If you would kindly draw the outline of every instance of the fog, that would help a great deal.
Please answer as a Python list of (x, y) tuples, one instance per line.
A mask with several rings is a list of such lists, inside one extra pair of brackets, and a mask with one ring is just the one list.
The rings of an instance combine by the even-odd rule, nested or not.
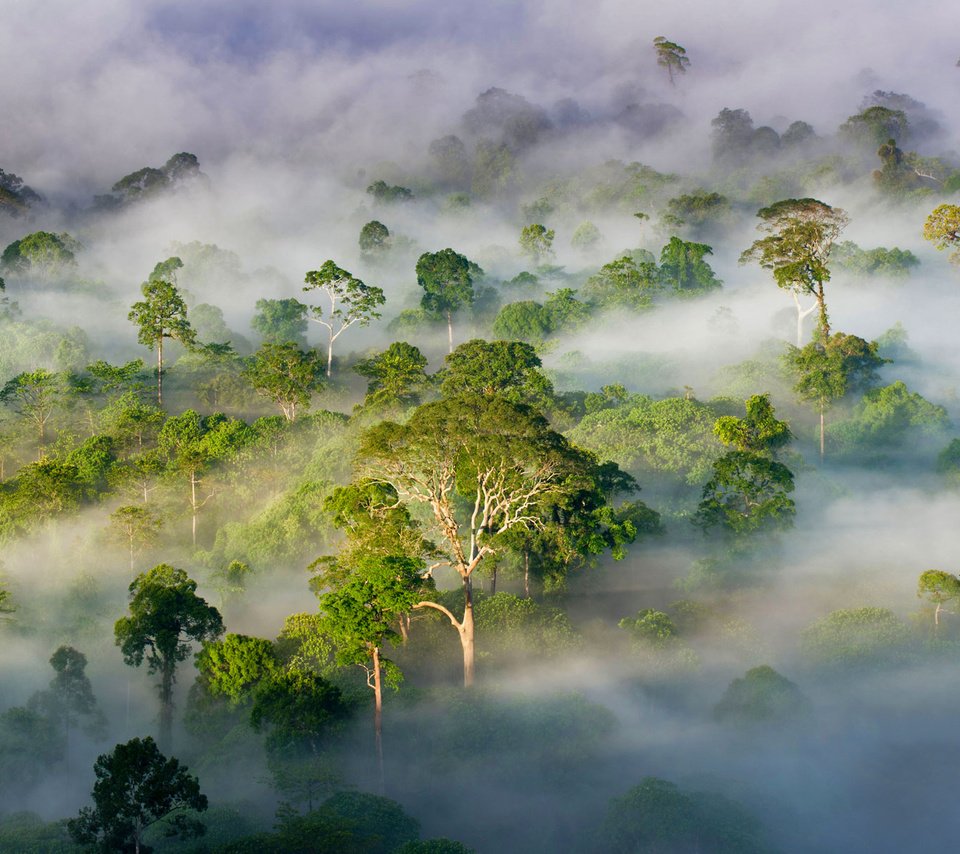
[[(608, 803), (650, 776), (735, 800), (760, 821), (770, 851), (937, 851), (952, 845), (960, 826), (950, 801), (960, 773), (954, 727), (960, 618), (948, 607), (935, 630), (931, 602), (917, 598), (917, 577), (929, 568), (955, 572), (960, 492), (936, 465), (960, 423), (957, 270), (923, 238), (923, 222), (936, 204), (957, 201), (942, 186), (960, 170), (958, 7), (923, 0), (908, 11), (890, 2), (667, 4), (545, 2), (244, 2), (8, 0), (0, 33), (0, 164), (43, 197), (15, 216), (0, 205), (0, 249), (34, 231), (67, 232), (81, 243), (74, 266), (40, 278), (5, 268), (6, 297), (18, 307), (0, 319), (0, 383), (35, 368), (79, 372), (94, 360), (154, 362), (126, 315), (157, 261), (183, 256), (178, 283), (189, 304), (219, 307), (234, 346), (244, 357), (262, 342), (250, 325), (258, 299), (319, 301), (303, 290), (304, 274), (330, 259), (385, 292), (381, 315), (337, 340), (334, 378), (311, 407), (340, 414), (305, 418), (267, 450), (213, 466), (202, 476), (197, 544), (191, 544), (187, 479), (170, 471), (149, 483), (160, 534), (130, 558), (110, 514), (140, 497), (122, 477), (27, 526), (21, 505), (3, 504), (1, 581), (17, 610), (0, 616), (0, 712), (37, 703), (55, 675), (47, 661), (61, 643), (80, 649), (107, 728), (103, 738), (68, 726), (65, 754), (35, 773), (7, 728), (0, 731), (0, 821), (23, 809), (55, 822), (89, 804), (94, 759), (131, 737), (157, 734), (157, 677), (124, 664), (113, 638), (134, 575), (163, 562), (185, 569), (233, 633), (276, 639), (290, 614), (317, 612), (306, 566), (342, 543), (321, 503), (335, 486), (349, 481), (360, 432), (381, 417), (406, 418), (410, 407), (377, 413), (352, 365), (400, 339), (419, 347), (433, 373), (443, 367), (447, 328), (435, 318), (391, 326), (402, 310), (419, 308), (418, 256), (450, 246), (482, 266), (490, 304), (454, 315), (455, 342), (494, 337), (496, 306), (574, 289), (581, 298), (603, 264), (644, 249), (656, 259), (673, 234), (713, 247), (707, 258), (723, 287), (637, 311), (605, 305), (580, 326), (561, 327), (536, 342), (545, 373), (568, 402), (547, 414), (578, 443), (629, 468), (665, 530), (637, 540), (619, 562), (606, 553), (586, 560), (557, 591), (534, 581), (540, 623), (478, 616), (478, 685), (464, 692), (457, 632), (434, 611), (415, 616), (409, 642), (390, 651), (407, 678), (384, 706), (385, 792), (421, 823), (421, 836), (457, 839), (479, 852), (598, 851)], [(900, 323), (907, 343), (877, 371), (876, 387), (903, 382), (943, 415), (895, 425), (875, 440), (868, 400), (853, 391), (826, 411), (827, 457), (818, 455), (818, 410), (795, 395), (781, 359), (797, 330), (794, 300), (758, 265), (739, 258), (757, 237), (757, 208), (787, 196), (814, 196), (851, 216), (840, 241), (911, 251), (919, 263), (900, 279), (836, 268), (825, 286), (832, 328), (875, 342)], [(795, 524), (747, 543), (704, 536), (692, 523), (705, 479), (693, 475), (725, 450), (709, 436), (675, 466), (638, 447), (637, 423), (646, 398), (685, 398), (715, 418), (766, 392), (795, 437), (782, 458), (795, 474)], [(291, 797), (275, 784), (269, 743), (237, 709), (205, 699), (190, 655), (176, 669), (174, 753), (194, 771), (220, 818), (241, 813), (253, 832), (269, 831)], [(937, 160), (945, 175), (894, 197), (870, 175), (881, 163), (837, 132), (879, 90), (916, 99), (902, 150)], [(220, 371), (171, 342), (164, 382), (167, 416), (192, 408), (252, 421), (277, 409), (248, 389), (205, 392)], [(358, 667), (333, 677), (354, 705), (352, 716), (323, 747), (338, 788), (380, 792), (372, 745), (370, 694)], [(3, 500), (37, 456), (63, 460), (93, 431), (82, 415), (110, 399), (60, 408), (44, 450), (11, 406), (3, 406)], [(732, 680), (766, 664), (800, 688), (808, 711), (760, 722), (724, 719), (716, 709)], [(749, 110), (755, 128), (809, 122), (817, 139), (767, 154), (717, 154), (710, 124), (722, 108)], [(813, 626), (841, 608), (892, 611), (878, 648), (824, 652)], [(159, 170), (178, 151), (196, 154), (202, 175), (131, 201), (110, 188), (144, 166)], [(728, 212), (700, 223), (664, 219), (669, 200), (701, 190), (725, 195)], [(536, 221), (556, 230), (553, 256), (539, 268), (519, 251), (520, 228)], [(669, 642), (651, 642), (617, 625), (647, 609), (664, 610), (676, 626)], [(685, 46), (691, 67), (672, 86), (649, 45), (661, 34)], [(452, 134), (464, 141), (466, 177), (446, 178), (429, 145)], [(499, 189), (477, 189), (484, 140), (508, 151)], [(361, 251), (357, 234), (372, 219), (389, 227), (393, 247), (380, 258)], [(497, 591), (524, 597), (523, 568), (513, 557), (498, 567)], [(581, 394), (616, 384), (633, 396), (590, 414)], [(376, 180), (410, 189), (412, 201), (385, 203), (366, 189)], [(233, 559), (250, 564), (245, 589), (232, 589), (223, 574)], [(478, 615), (494, 584), (487, 567), (477, 573)], [(599, 229), (595, 246), (570, 243), (585, 220)], [(324, 329), (310, 322), (305, 340), (322, 350)], [(493, 86), (526, 100), (482, 100)], [(455, 591), (460, 579), (439, 569), (438, 586)], [(158, 851), (215, 850), (156, 841)], [(534, 285), (510, 284), (520, 272), (537, 270)], [(627, 163), (660, 172), (634, 180)]]

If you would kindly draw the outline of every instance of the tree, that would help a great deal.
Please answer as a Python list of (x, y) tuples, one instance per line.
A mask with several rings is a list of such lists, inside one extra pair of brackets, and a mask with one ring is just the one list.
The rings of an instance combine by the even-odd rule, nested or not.
[[(385, 647), (401, 639), (396, 626), (422, 598), (426, 586), (423, 560), (411, 557), (366, 555), (347, 565), (338, 562), (333, 573), (335, 586), (319, 597), (323, 628), (336, 647), (336, 662), (342, 665), (358, 665), (365, 670), (368, 685), (374, 693), (374, 720), (375, 742), (381, 789), (384, 785), (382, 733), (382, 703), (384, 676), (388, 685), (396, 686), (402, 677), (399, 669), (385, 655)], [(322, 574), (314, 580), (322, 587), (327, 578)]]
[(960, 598), (960, 578), (947, 572), (936, 570), (927, 570), (920, 575), (918, 581), (917, 596), (931, 601), (935, 604), (934, 617), (934, 625), (939, 627), (941, 614), (944, 604), (954, 600)]
[(465, 306), (472, 304), (474, 297), (473, 281), (471, 265), (467, 258), (448, 247), (435, 253), (423, 253), (418, 260), (416, 266), (418, 285), (425, 290), (420, 304), (424, 310), (430, 313), (444, 315), (447, 321), (449, 352), (453, 353), (453, 335), (452, 314)]
[(328, 329), (327, 378), (332, 374), (333, 342), (348, 328), (353, 325), (367, 326), (372, 320), (381, 317), (377, 309), (385, 303), (384, 291), (378, 287), (369, 286), (338, 266), (331, 260), (327, 260), (320, 269), (306, 272), (304, 291), (318, 290), (325, 294), (329, 302), (329, 309), (325, 318), (322, 307), (312, 307), (313, 320)]
[(114, 630), (116, 644), (120, 647), (126, 664), (139, 667), (146, 658), (149, 674), (160, 674), (160, 742), (167, 750), (172, 742), (173, 692), (177, 665), (186, 659), (191, 650), (191, 643), (212, 640), (223, 634), (223, 623), (219, 612), (196, 594), (197, 583), (188, 577), (186, 573), (167, 564), (160, 564), (149, 571), (138, 575), (130, 585), (130, 615), (117, 620)]
[(555, 236), (554, 230), (548, 229), (543, 224), (530, 224), (522, 228), (519, 240), (521, 251), (530, 258), (532, 262), (538, 265), (542, 264), (553, 256), (552, 244)]
[(198, 780), (175, 758), (165, 758), (151, 737), (143, 739), (135, 738), (114, 748), (113, 753), (100, 755), (93, 768), (96, 778), (92, 794), (94, 806), (81, 809), (78, 817), (67, 822), (71, 837), (78, 845), (91, 845), (105, 854), (120, 852), (147, 854), (153, 849), (143, 843), (145, 831), (154, 825), (163, 824), (165, 835), (186, 838), (203, 835), (205, 826), (189, 813), (205, 811), (208, 805), (206, 796), (201, 793)]
[(551, 495), (575, 487), (585, 460), (533, 410), (498, 397), (467, 395), (420, 405), (406, 424), (383, 422), (364, 433), (357, 458), (361, 475), (372, 481), (388, 484), (402, 501), (425, 505), (432, 517), (433, 528), (447, 553), (446, 558), (461, 580), (464, 607), (460, 618), (441, 603), (423, 600), (413, 607), (435, 609), (444, 614), (458, 633), (463, 653), (465, 686), (473, 684), (475, 664), (473, 575), (486, 557), (498, 551), (498, 537), (515, 528), (535, 528), (543, 525), (537, 507)]
[(407, 202), (413, 200), (414, 196), (410, 189), (397, 185), (389, 185), (381, 179), (372, 183), (367, 187), (366, 192), (372, 196), (376, 202), (383, 204), (393, 204), (399, 202)]
[(488, 398), (499, 396), (515, 403), (524, 403), (546, 408), (553, 400), (553, 386), (541, 369), (541, 361), (532, 345), (517, 341), (486, 341), (482, 339), (473, 339), (460, 345), (446, 357), (441, 376), (440, 390), (443, 395), (450, 397), (466, 394), (477, 394)]
[(662, 250), (660, 260), (660, 274), (662, 281), (670, 286), (678, 293), (704, 292), (721, 287), (722, 283), (703, 257), (712, 253), (712, 248), (705, 244), (684, 241), (674, 235)]
[(19, 374), (7, 382), (0, 391), (0, 401), (10, 404), (21, 417), (32, 423), (37, 432), (38, 452), (38, 459), (42, 458), (46, 439), (47, 426), (63, 393), (61, 379), (58, 375), (41, 368), (33, 371)]
[(554, 331), (553, 318), (544, 305), (532, 300), (524, 300), (508, 303), (501, 308), (492, 324), (492, 331), (497, 337), (505, 340), (522, 341), (539, 346)]
[(583, 289), (583, 294), (590, 302), (605, 308), (626, 308), (636, 311), (649, 308), (660, 289), (659, 274), (653, 256), (648, 253), (638, 261), (633, 256), (626, 255), (603, 266), (599, 272), (589, 278)]
[(571, 237), (571, 246), (582, 252), (588, 252), (597, 247), (601, 240), (601, 235), (599, 230), (593, 222), (589, 221), (584, 221), (576, 228)]
[(825, 458), (825, 413), (832, 403), (844, 396), (848, 390), (867, 388), (875, 381), (877, 369), (886, 361), (878, 355), (876, 342), (868, 342), (856, 336), (836, 332), (822, 342), (813, 342), (800, 349), (791, 347), (784, 358), (788, 368), (796, 377), (794, 390), (800, 398), (816, 404), (819, 411), (820, 457)]
[(139, 327), (138, 342), (147, 347), (157, 349), (157, 405), (162, 407), (163, 343), (165, 338), (176, 340), (187, 346), (195, 344), (195, 334), (187, 318), (187, 307), (182, 297), (174, 284), (163, 280), (151, 280), (142, 285), (141, 290), (145, 299), (134, 303), (127, 318)]
[(612, 799), (600, 829), (594, 851), (606, 854), (633, 854), (637, 852), (669, 852), (679, 854), (698, 852), (713, 852), (729, 854), (760, 854), (769, 850), (763, 839), (762, 828), (758, 820), (737, 803), (719, 794), (683, 791), (673, 784), (659, 778), (647, 777), (621, 797)]
[(923, 231), (924, 237), (935, 245), (938, 250), (953, 249), (950, 258), (951, 263), (960, 264), (960, 206), (951, 204), (941, 204), (931, 212), (924, 224)]
[(6, 247), (0, 257), (0, 266), (4, 271), (25, 276), (34, 276), (41, 279), (50, 279), (77, 266), (75, 255), (82, 248), (80, 243), (66, 233), (55, 234), (41, 231), (33, 233), (13, 242)]
[(130, 569), (134, 569), (135, 556), (146, 547), (154, 543), (162, 526), (162, 520), (151, 508), (141, 505), (125, 505), (118, 508), (110, 514), (112, 533), (120, 540), (129, 547)]
[(795, 683), (786, 678), (767, 664), (749, 669), (743, 677), (732, 681), (713, 711), (714, 718), (719, 721), (738, 725), (766, 723), (779, 725), (804, 718), (811, 713), (811, 704)]
[[(758, 229), (768, 235), (756, 241), (740, 257), (741, 265), (755, 259), (763, 268), (771, 270), (776, 284), (793, 295), (797, 310), (797, 348), (802, 345), (802, 320), (814, 310), (819, 310), (819, 333), (822, 341), (828, 339), (830, 334), (824, 288), (826, 282), (830, 280), (830, 272), (827, 265), (832, 245), (850, 220), (845, 212), (815, 199), (785, 199), (759, 210), (757, 215), (762, 221)], [(816, 303), (805, 311), (801, 306), (800, 296), (811, 295)]]
[(285, 419), (291, 422), (296, 419), (298, 408), (304, 408), (308, 406), (314, 392), (323, 386), (323, 364), (315, 351), (302, 351), (292, 340), (285, 343), (265, 343), (249, 360), (242, 374), (256, 391), (279, 406)]
[(694, 524), (706, 531), (717, 528), (734, 535), (752, 534), (762, 530), (782, 529), (792, 526), (795, 513), (795, 503), (787, 495), (794, 490), (793, 474), (787, 467), (760, 454), (733, 450), (719, 458), (714, 464), (712, 477), (704, 486), (701, 500), (693, 520)]
[(428, 363), (426, 358), (417, 347), (401, 341), (392, 343), (385, 351), (358, 362), (352, 367), (354, 371), (369, 380), (364, 404), (378, 406), (408, 405), (418, 403), (421, 394), (428, 384), (428, 378), (425, 370)]
[(886, 141), (891, 139), (896, 143), (904, 141), (908, 131), (908, 122), (906, 114), (902, 111), (875, 104), (850, 117), (838, 129), (839, 135), (867, 150), (872, 150), (876, 145), (881, 145)]
[(739, 451), (775, 456), (776, 452), (791, 440), (792, 435), (786, 422), (775, 419), (774, 408), (770, 402), (768, 394), (751, 396), (745, 403), (746, 415), (743, 419), (732, 416), (721, 416), (714, 425), (714, 433), (721, 442), (734, 447)]
[(256, 311), (251, 321), (251, 327), (261, 336), (263, 343), (276, 344), (292, 343), (301, 348), (306, 348), (307, 316), (310, 307), (293, 298), (287, 299), (259, 299), (256, 303)]
[(686, 50), (678, 44), (668, 40), (663, 36), (658, 36), (653, 41), (658, 64), (667, 71), (671, 86), (675, 85), (675, 75), (685, 74), (691, 60), (686, 55)]
[(808, 659), (820, 666), (845, 668), (854, 667), (877, 667), (888, 666), (902, 656), (904, 646), (910, 638), (909, 628), (890, 609), (878, 607), (862, 607), (834, 611), (801, 631), (801, 648)]
[(389, 228), (375, 219), (366, 223), (361, 229), (359, 236), (359, 245), (362, 255), (371, 260), (382, 258), (389, 249), (391, 244)]

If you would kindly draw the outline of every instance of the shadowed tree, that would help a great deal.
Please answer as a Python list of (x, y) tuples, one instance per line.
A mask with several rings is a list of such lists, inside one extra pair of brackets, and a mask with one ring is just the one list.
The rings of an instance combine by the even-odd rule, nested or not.
[(429, 381), (425, 370), (428, 363), (426, 358), (417, 347), (402, 341), (392, 343), (385, 351), (358, 362), (353, 367), (354, 371), (368, 379), (368, 386), (364, 404), (386, 406), (415, 404), (419, 402), (420, 396), (427, 386)]
[(224, 630), (220, 613), (195, 593), (197, 585), (184, 571), (162, 563), (149, 571), (138, 575), (130, 585), (130, 615), (117, 621), (114, 629), (116, 644), (120, 647), (126, 664), (139, 667), (146, 659), (149, 674), (160, 674), (160, 743), (168, 750), (172, 742), (173, 692), (177, 665), (189, 656), (192, 642), (215, 640)]
[(444, 316), (447, 322), (449, 352), (453, 353), (453, 332), (452, 317), (454, 313), (465, 306), (472, 304), (474, 297), (473, 281), (470, 263), (467, 258), (451, 249), (447, 248), (435, 253), (423, 253), (416, 263), (416, 269), (418, 284), (425, 292), (421, 300), (421, 306), (425, 311)]
[[(845, 212), (815, 199), (785, 199), (759, 210), (757, 215), (762, 221), (758, 229), (768, 235), (754, 242), (740, 257), (741, 265), (756, 259), (763, 268), (771, 270), (776, 284), (792, 294), (797, 308), (797, 347), (802, 345), (802, 326), (804, 318), (815, 310), (819, 311), (819, 333), (822, 341), (829, 338), (830, 328), (825, 298), (824, 286), (831, 278), (827, 264), (832, 246), (849, 221)], [(803, 310), (800, 301), (801, 296), (812, 296), (816, 302), (810, 307)]]
[(126, 505), (117, 508), (110, 516), (111, 524), (111, 532), (114, 537), (129, 548), (130, 569), (133, 570), (136, 555), (148, 546), (155, 542), (162, 524), (162, 520), (155, 511), (148, 507), (141, 505)]
[(377, 309), (386, 302), (382, 288), (367, 285), (347, 271), (338, 267), (332, 260), (326, 260), (320, 270), (306, 272), (304, 291), (319, 290), (328, 298), (329, 306), (325, 316), (323, 307), (311, 307), (311, 319), (328, 329), (327, 366), (326, 373), (329, 378), (332, 373), (333, 345), (337, 338), (352, 325), (367, 326), (372, 320), (381, 317)]
[(67, 822), (70, 834), (74, 842), (104, 853), (129, 852), (136, 854), (149, 854), (152, 848), (144, 844), (144, 834), (151, 826), (163, 824), (165, 836), (187, 838), (203, 835), (205, 826), (189, 813), (207, 810), (207, 797), (200, 792), (199, 782), (174, 758), (165, 758), (151, 737), (143, 739), (136, 738), (124, 744), (118, 744), (111, 753), (99, 756), (94, 766), (96, 780), (92, 794), (94, 806), (81, 809), (79, 816)]

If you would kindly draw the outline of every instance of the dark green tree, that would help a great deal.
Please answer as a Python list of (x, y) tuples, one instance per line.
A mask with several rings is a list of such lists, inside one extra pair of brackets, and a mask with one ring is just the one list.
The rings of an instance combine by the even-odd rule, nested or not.
[(742, 678), (734, 679), (713, 711), (714, 718), (722, 722), (736, 725), (765, 724), (780, 725), (803, 719), (811, 714), (811, 703), (795, 684), (768, 665), (763, 665), (748, 670)]
[(43, 279), (51, 279), (77, 267), (76, 254), (82, 248), (80, 243), (66, 233), (57, 234), (41, 231), (33, 233), (13, 242), (6, 247), (0, 257), (0, 266), (4, 272)]
[(658, 36), (652, 41), (656, 54), (658, 65), (665, 69), (668, 74), (671, 86), (675, 85), (675, 78), (685, 73), (691, 62), (686, 55), (686, 50), (678, 44), (668, 40), (663, 36)]
[(425, 292), (421, 300), (421, 306), (425, 311), (445, 317), (447, 321), (449, 352), (453, 353), (453, 333), (452, 316), (456, 311), (473, 303), (474, 293), (471, 265), (467, 258), (448, 247), (435, 253), (423, 253), (417, 261), (416, 268), (418, 284)]
[(768, 394), (751, 396), (745, 403), (746, 414), (744, 418), (738, 418), (734, 416), (721, 416), (714, 425), (714, 433), (720, 441), (741, 451), (775, 456), (777, 451), (791, 441), (792, 435), (786, 422), (776, 419)]
[(177, 665), (189, 656), (192, 643), (212, 640), (223, 634), (223, 624), (219, 612), (196, 594), (197, 583), (188, 577), (185, 571), (161, 563), (149, 571), (138, 575), (130, 585), (130, 615), (117, 620), (114, 630), (116, 643), (120, 648), (126, 664), (139, 667), (146, 659), (149, 674), (160, 674), (160, 743), (168, 749), (172, 741), (173, 693)]
[(366, 258), (372, 260), (381, 259), (388, 251), (391, 245), (389, 228), (375, 219), (366, 223), (361, 229), (359, 236), (359, 245), (362, 255)]
[(703, 258), (712, 253), (712, 248), (705, 244), (684, 241), (677, 237), (671, 237), (670, 241), (661, 251), (659, 272), (663, 283), (681, 294), (704, 292), (719, 288), (723, 285), (710, 266)]
[(112, 753), (99, 756), (94, 766), (96, 780), (92, 794), (94, 806), (81, 809), (79, 816), (67, 823), (73, 841), (103, 853), (130, 852), (137, 854), (149, 854), (152, 848), (144, 844), (144, 834), (151, 827), (162, 823), (165, 835), (187, 838), (203, 835), (205, 826), (192, 814), (206, 810), (208, 805), (206, 796), (201, 793), (198, 780), (175, 758), (166, 758), (158, 749), (152, 738), (136, 738), (115, 747)]
[(352, 367), (354, 371), (369, 380), (364, 405), (383, 406), (392, 406), (417, 404), (428, 383), (428, 378), (425, 370), (428, 363), (426, 358), (417, 347), (402, 341), (392, 343), (385, 351), (358, 362)]

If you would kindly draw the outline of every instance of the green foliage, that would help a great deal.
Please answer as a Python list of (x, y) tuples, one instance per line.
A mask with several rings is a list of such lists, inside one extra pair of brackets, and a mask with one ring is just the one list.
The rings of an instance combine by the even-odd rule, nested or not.
[(908, 130), (908, 122), (906, 114), (901, 110), (895, 110), (884, 106), (874, 105), (850, 117), (838, 129), (839, 135), (859, 147), (869, 151), (891, 139), (901, 143), (906, 138)]
[(214, 696), (225, 696), (234, 705), (248, 699), (259, 684), (274, 677), (279, 669), (279, 665), (272, 642), (264, 639), (238, 634), (229, 633), (220, 640), (211, 640), (205, 643), (196, 657), (196, 666), (206, 690)]
[(54, 234), (49, 232), (39, 231), (28, 235), (7, 245), (0, 257), (0, 269), (9, 274), (48, 280), (72, 272), (77, 266), (76, 255), (82, 248), (81, 244), (67, 233)]
[(555, 236), (555, 232), (541, 224), (530, 224), (522, 228), (519, 240), (521, 251), (531, 259), (537, 265), (544, 263), (554, 256), (552, 245)]
[(719, 288), (723, 285), (704, 258), (707, 254), (712, 254), (712, 248), (706, 244), (687, 242), (672, 236), (670, 242), (661, 251), (659, 274), (664, 285), (673, 288), (678, 294), (701, 293)]
[(134, 303), (128, 315), (128, 319), (139, 327), (138, 342), (147, 347), (157, 347), (163, 338), (175, 339), (188, 346), (195, 342), (195, 334), (187, 318), (187, 308), (182, 296), (174, 284), (166, 280), (152, 279), (140, 286), (145, 300)]
[(459, 842), (444, 838), (408, 842), (396, 850), (396, 854), (476, 854), (475, 850), (468, 847)]
[(12, 812), (0, 817), (0, 849), (11, 854), (62, 854), (70, 848), (71, 840), (64, 821), (45, 822), (40, 816), (32, 812)]
[(706, 531), (716, 528), (733, 535), (744, 535), (792, 527), (796, 504), (787, 495), (794, 490), (793, 475), (787, 467), (760, 454), (740, 451), (726, 453), (714, 463), (713, 476), (704, 486), (701, 500), (693, 520), (694, 524)]
[(41, 709), (15, 706), (0, 713), (0, 795), (7, 797), (31, 788), (40, 782), (63, 757), (66, 747), (64, 730), (57, 719), (45, 714)]
[(739, 725), (762, 723), (779, 725), (806, 718), (811, 714), (811, 704), (796, 685), (767, 664), (749, 669), (742, 678), (734, 679), (713, 711), (714, 718), (724, 723)]
[(397, 802), (384, 797), (362, 792), (340, 791), (324, 802), (321, 808), (340, 819), (354, 824), (354, 833), (379, 842), (368, 849), (371, 854), (392, 854), (400, 847), (419, 838), (419, 822), (407, 814)]
[(632, 310), (641, 310), (651, 307), (660, 287), (659, 272), (653, 259), (637, 261), (634, 257), (626, 255), (603, 266), (598, 273), (588, 279), (583, 289), (583, 294), (589, 301), (605, 308), (626, 308)]
[(850, 418), (836, 425), (832, 433), (843, 446), (883, 448), (901, 445), (911, 438), (922, 434), (935, 435), (944, 432), (950, 423), (945, 409), (924, 399), (921, 395), (910, 391), (903, 382), (897, 381), (891, 385), (867, 391)]
[(364, 406), (387, 407), (409, 405), (418, 403), (429, 382), (425, 369), (428, 363), (426, 358), (417, 347), (402, 341), (394, 342), (384, 351), (354, 364), (352, 370), (369, 380)]
[(768, 394), (750, 396), (745, 403), (746, 415), (743, 419), (732, 416), (721, 416), (714, 425), (714, 432), (717, 438), (726, 445), (732, 446), (739, 451), (773, 455), (791, 440), (792, 435), (786, 422), (775, 419), (774, 408), (770, 402)]
[(897, 248), (889, 249), (882, 247), (866, 250), (851, 241), (843, 241), (832, 248), (830, 258), (837, 268), (857, 278), (881, 277), (901, 280), (910, 277), (912, 269), (920, 265), (919, 259), (910, 251)]
[(258, 393), (275, 403), (288, 421), (296, 420), (298, 410), (307, 408), (314, 393), (322, 388), (324, 380), (322, 360), (314, 350), (302, 351), (292, 340), (285, 343), (265, 343), (249, 360), (243, 371), (243, 376)]
[(480, 199), (492, 199), (504, 194), (514, 181), (515, 161), (509, 147), (504, 143), (498, 143), (484, 139), (478, 142), (475, 151), (471, 192)]
[(593, 222), (589, 221), (584, 221), (575, 229), (571, 237), (571, 246), (574, 248), (584, 252), (588, 252), (594, 249), (601, 241), (601, 235), (599, 230)]
[(381, 179), (372, 183), (367, 187), (366, 192), (373, 197), (374, 201), (380, 204), (394, 204), (400, 202), (407, 202), (413, 200), (414, 196), (411, 190), (405, 187), (394, 185), (389, 185)]
[(565, 612), (558, 608), (538, 602), (531, 598), (521, 598), (505, 592), (498, 592), (491, 596), (479, 597), (475, 608), (475, 622), (480, 635), (480, 647), (482, 652), (502, 657), (534, 654), (539, 659), (555, 658), (567, 654), (580, 646), (579, 636)]
[(762, 828), (758, 820), (737, 803), (721, 795), (683, 791), (673, 784), (659, 778), (647, 777), (620, 798), (612, 798), (593, 850), (610, 854), (633, 854), (640, 851), (687, 852), (708, 851), (717, 854), (760, 854), (769, 850), (762, 837)]
[(441, 392), (446, 398), (467, 394), (478, 394), (487, 397), (500, 396), (514, 403), (525, 403), (545, 407), (552, 401), (553, 386), (541, 369), (541, 362), (532, 345), (516, 341), (489, 341), (474, 339), (460, 345), (446, 357), (440, 387)]
[(448, 315), (472, 303), (474, 298), (473, 277), (470, 263), (466, 257), (448, 248), (435, 253), (423, 253), (417, 261), (416, 269), (418, 285), (425, 290), (421, 302), (423, 310), (436, 314)]
[(960, 206), (951, 204), (941, 204), (931, 212), (924, 223), (923, 232), (925, 239), (931, 242), (939, 250), (951, 249), (950, 262), (956, 264), (960, 264)]
[(939, 570), (928, 570), (920, 574), (918, 581), (917, 594), (918, 598), (924, 598), (934, 603), (935, 607), (935, 623), (939, 626), (939, 616), (944, 604), (960, 598), (960, 578), (952, 574)]
[(660, 217), (664, 224), (675, 228), (684, 227), (695, 233), (703, 233), (723, 225), (729, 217), (731, 208), (729, 199), (720, 193), (699, 189), (690, 193), (677, 196), (668, 200)]
[(82, 719), (86, 721), (83, 727), (88, 736), (102, 738), (106, 728), (106, 720), (95, 698), (91, 684), (85, 672), (87, 659), (85, 655), (71, 646), (60, 645), (48, 661), (56, 673), (47, 690), (39, 692), (32, 697), (29, 704), (32, 709), (39, 710), (69, 736), (70, 732)]
[(6, 382), (0, 392), (0, 402), (11, 406), (17, 414), (36, 429), (38, 445), (41, 453), (46, 440), (47, 426), (65, 393), (63, 377), (42, 368), (19, 374)]
[(815, 665), (834, 668), (848, 668), (877, 667), (896, 662), (904, 657), (910, 637), (908, 627), (889, 609), (878, 607), (863, 607), (837, 610), (806, 628), (801, 634), (801, 646), (809, 661)]
[(112, 753), (99, 756), (94, 766), (96, 778), (92, 795), (95, 806), (81, 809), (78, 817), (67, 822), (70, 835), (77, 844), (93, 846), (104, 853), (137, 851), (146, 854), (153, 849), (143, 844), (143, 833), (149, 827), (161, 822), (165, 824), (165, 833), (169, 836), (189, 837), (202, 835), (205, 829), (202, 823), (191, 814), (207, 810), (207, 797), (200, 792), (199, 782), (174, 758), (169, 759), (162, 755), (151, 737), (143, 739), (136, 738), (115, 747)]
[(648, 648), (661, 649), (669, 645), (676, 640), (677, 629), (672, 619), (664, 612), (651, 608), (639, 610), (636, 617), (621, 619), (618, 623), (619, 627), (629, 632), (636, 644)]
[(493, 334), (502, 339), (528, 342), (535, 345), (542, 343), (554, 329), (551, 314), (541, 303), (530, 300), (507, 303), (501, 308), (492, 325)]
[(361, 252), (369, 258), (374, 259), (381, 257), (390, 250), (391, 245), (389, 229), (382, 223), (375, 219), (366, 223), (361, 229), (358, 242)]
[(256, 310), (251, 321), (251, 328), (261, 336), (264, 343), (275, 344), (283, 344), (291, 342), (301, 349), (306, 348), (307, 316), (310, 307), (293, 298), (286, 299), (259, 299), (256, 303)]
[(675, 76), (685, 74), (691, 60), (686, 55), (686, 50), (678, 44), (668, 40), (663, 36), (658, 36), (653, 41), (658, 64), (667, 71), (671, 85), (675, 85)]

